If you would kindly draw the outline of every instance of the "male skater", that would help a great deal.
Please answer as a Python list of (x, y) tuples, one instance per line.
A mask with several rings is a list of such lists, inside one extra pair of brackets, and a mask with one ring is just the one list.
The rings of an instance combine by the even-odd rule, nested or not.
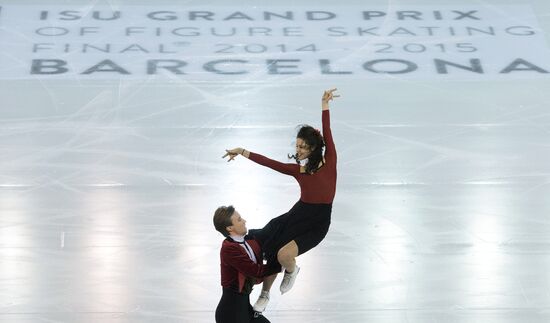
[(216, 323), (267, 323), (271, 322), (259, 312), (255, 312), (250, 304), (249, 295), (254, 284), (260, 283), (267, 273), (267, 269), (262, 262), (260, 244), (254, 239), (246, 235), (248, 231), (246, 227), (246, 222), (232, 206), (221, 206), (215, 212), (213, 219), (215, 229), (227, 238), (222, 243), (220, 254), (221, 266), (221, 283), (223, 292), (215, 314)]

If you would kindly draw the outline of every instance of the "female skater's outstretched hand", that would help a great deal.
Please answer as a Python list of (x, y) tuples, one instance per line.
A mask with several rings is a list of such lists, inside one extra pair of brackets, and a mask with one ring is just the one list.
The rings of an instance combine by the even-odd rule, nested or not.
[(334, 97), (339, 97), (339, 95), (335, 95), (334, 92), (338, 89), (334, 88), (329, 90), (324, 91), (322, 98), (322, 104), (321, 106), (323, 111), (325, 110), (329, 110), (329, 101), (333, 100)]
[(226, 154), (222, 156), (222, 158), (229, 157), (228, 162), (232, 161), (238, 155), (243, 153), (245, 149), (241, 148), (233, 148), (235, 149), (225, 150)]
[(324, 91), (322, 98), (322, 102), (325, 103), (327, 103), (335, 97), (339, 97), (341, 95), (335, 95), (334, 93), (337, 89), (338, 88), (334, 88), (329, 90)]

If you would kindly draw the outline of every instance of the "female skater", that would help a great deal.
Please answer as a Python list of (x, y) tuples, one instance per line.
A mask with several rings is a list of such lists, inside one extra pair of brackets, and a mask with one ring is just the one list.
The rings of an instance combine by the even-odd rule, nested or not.
[[(232, 160), (239, 154), (259, 164), (270, 168), (284, 174), (292, 176), (298, 181), (301, 191), (300, 200), (286, 213), (271, 220), (263, 229), (250, 231), (261, 242), (268, 265), (273, 268), (282, 265), (285, 269), (285, 273), (280, 289), (283, 294), (291, 289), (299, 271), (295, 258), (315, 247), (323, 240), (327, 233), (330, 225), (332, 204), (335, 194), (337, 173), (336, 168), (337, 157), (330, 126), (329, 101), (338, 96), (334, 94), (335, 88), (324, 92), (322, 99), (322, 123), (323, 135), (316, 129), (307, 125), (302, 126), (298, 132), (296, 140), (296, 154), (288, 157), (295, 159), (297, 163), (281, 163), (241, 148), (226, 150), (226, 154), (221, 158), (229, 157), (228, 162)], [(254, 306), (254, 311), (263, 312), (269, 300), (269, 290), (276, 276), (272, 276), (272, 280), (266, 279), (260, 297)], [(326, 144), (325, 152), (323, 157), (323, 148)]]

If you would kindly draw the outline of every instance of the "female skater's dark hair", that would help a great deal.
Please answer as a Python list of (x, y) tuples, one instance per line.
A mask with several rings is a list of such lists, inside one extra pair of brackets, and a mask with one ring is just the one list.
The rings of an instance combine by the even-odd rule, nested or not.
[[(297, 134), (297, 138), (304, 140), (305, 142), (312, 150), (307, 163), (305, 166), (307, 173), (312, 174), (316, 172), (319, 168), (319, 164), (323, 159), (323, 149), (325, 145), (323, 138), (319, 130), (312, 127), (308, 125), (299, 125), (300, 128)], [(299, 161), (297, 155), (290, 155), (289, 153), (288, 158), (293, 159), (299, 164)]]
[(226, 237), (230, 235), (229, 234), (226, 228), (227, 227), (232, 225), (231, 217), (235, 211), (234, 207), (230, 205), (231, 206), (222, 206), (217, 209), (214, 214), (213, 221), (216, 230)]

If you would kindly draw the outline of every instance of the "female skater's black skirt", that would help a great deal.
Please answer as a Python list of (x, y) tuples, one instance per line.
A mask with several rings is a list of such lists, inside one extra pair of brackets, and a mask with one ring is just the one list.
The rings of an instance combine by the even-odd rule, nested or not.
[(281, 267), (277, 260), (277, 254), (280, 248), (281, 248), (291, 241), (294, 240), (298, 246), (298, 255), (303, 254), (318, 245), (325, 237), (330, 226), (332, 204), (314, 204), (298, 201), (288, 212), (273, 219), (262, 229), (250, 230), (249, 234), (255, 237), (261, 244), (268, 267), (274, 271), (280, 271)]

